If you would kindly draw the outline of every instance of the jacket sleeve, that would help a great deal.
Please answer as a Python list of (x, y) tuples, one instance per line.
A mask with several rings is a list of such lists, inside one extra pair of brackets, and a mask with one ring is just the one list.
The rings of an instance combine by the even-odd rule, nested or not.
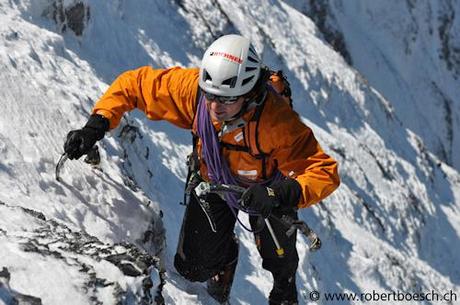
[(288, 107), (279, 112), (280, 114), (272, 125), (271, 138), (275, 147), (273, 154), (278, 165), (278, 169), (287, 177), (295, 178), (302, 188), (302, 195), (297, 207), (302, 208), (308, 207), (320, 201), (332, 193), (340, 185), (337, 162), (323, 151), (310, 128), (303, 124), (298, 115)]
[(147, 66), (125, 72), (116, 79), (93, 108), (93, 113), (102, 115), (110, 120), (110, 129), (117, 127), (124, 113), (132, 110), (136, 108), (144, 112), (149, 119), (154, 120), (166, 120), (179, 127), (189, 129), (192, 127), (193, 119), (197, 101), (196, 102), (198, 86), (198, 69), (183, 69), (178, 67), (167, 69), (156, 69)]

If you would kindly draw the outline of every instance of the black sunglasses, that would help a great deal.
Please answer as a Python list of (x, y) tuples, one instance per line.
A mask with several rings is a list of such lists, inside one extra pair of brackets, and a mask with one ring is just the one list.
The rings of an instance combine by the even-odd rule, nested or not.
[(203, 91), (205, 98), (209, 101), (216, 101), (221, 104), (230, 105), (236, 103), (241, 96), (221, 96), (210, 93)]

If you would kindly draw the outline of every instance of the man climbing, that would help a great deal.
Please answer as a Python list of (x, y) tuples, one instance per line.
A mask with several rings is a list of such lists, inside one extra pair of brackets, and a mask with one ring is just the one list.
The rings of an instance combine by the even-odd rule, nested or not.
[[(174, 262), (177, 271), (190, 281), (207, 281), (209, 294), (223, 304), (228, 300), (238, 258), (238, 242), (234, 232), (238, 208), (243, 206), (250, 211), (250, 223), (253, 230), (256, 244), (262, 259), (262, 267), (273, 274), (273, 286), (269, 298), (269, 305), (298, 305), (295, 276), (298, 265), (298, 256), (296, 248), (296, 235), (286, 236), (286, 227), (272, 221), (273, 230), (284, 250), (284, 256), (277, 255), (270, 232), (259, 219), (272, 215), (297, 217), (297, 209), (311, 206), (331, 194), (340, 185), (336, 161), (324, 153), (311, 131), (292, 108), (265, 67), (248, 39), (238, 35), (225, 35), (216, 40), (205, 52), (200, 68), (185, 68), (155, 69), (144, 67), (123, 73), (116, 79), (95, 106), (87, 124), (81, 129), (72, 131), (68, 134), (64, 149), (70, 159), (77, 159), (88, 153), (95, 143), (103, 138), (106, 131), (117, 127), (123, 114), (138, 107), (150, 120), (166, 120), (179, 127), (193, 130), (194, 150), (189, 160), (188, 200)], [(213, 193), (207, 194), (205, 198), (198, 198), (193, 187), (201, 181), (239, 185), (248, 188), (240, 198), (231, 195), (223, 197)], [(207, 210), (202, 207), (205, 202)]]

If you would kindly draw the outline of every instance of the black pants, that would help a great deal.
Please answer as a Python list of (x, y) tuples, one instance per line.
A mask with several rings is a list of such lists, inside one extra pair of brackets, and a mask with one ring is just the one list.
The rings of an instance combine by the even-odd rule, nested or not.
[[(217, 232), (213, 232), (205, 214), (193, 196), (187, 206), (182, 225), (175, 262), (175, 266), (179, 273), (190, 281), (205, 281), (221, 271), (225, 265), (237, 260), (238, 246), (234, 234), (235, 218), (225, 201), (215, 194), (209, 194), (205, 200), (211, 205), (211, 213), (216, 225)], [(296, 248), (296, 233), (287, 238), (285, 233), (287, 228), (277, 221), (271, 220), (271, 224), (280, 244), (284, 248), (285, 254), (282, 259), (276, 255), (274, 242), (266, 226), (258, 233), (254, 234), (256, 245), (262, 258), (262, 267), (273, 274), (274, 285), (270, 295), (270, 299), (279, 300), (297, 300), (297, 294), (295, 282), (295, 275), (298, 264), (298, 254)], [(264, 222), (255, 217), (250, 217), (251, 230), (260, 230)], [(292, 209), (285, 211), (274, 209), (273, 215), (280, 217), (284, 214), (297, 218), (297, 213)]]

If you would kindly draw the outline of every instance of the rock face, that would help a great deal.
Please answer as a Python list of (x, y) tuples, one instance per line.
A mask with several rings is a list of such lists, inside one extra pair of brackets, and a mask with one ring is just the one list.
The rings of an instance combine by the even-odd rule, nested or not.
[[(57, 260), (65, 269), (70, 269), (65, 273), (75, 273), (84, 278), (81, 289), (87, 293), (92, 304), (101, 304), (106, 293), (109, 289), (116, 304), (131, 304), (129, 300), (135, 300), (140, 304), (162, 304), (161, 290), (164, 282), (163, 273), (159, 271), (159, 260), (133, 244), (121, 243), (110, 245), (103, 243), (96, 238), (84, 232), (76, 232), (64, 225), (47, 218), (41, 213), (30, 209), (15, 207), (0, 202), (0, 215), (6, 215), (4, 221), (0, 222), (0, 239), (8, 240), (19, 246), (15, 248), (17, 256), (30, 255), (35, 258), (28, 263), (33, 264), (39, 264), (43, 261)], [(16, 291), (10, 287), (10, 279), (15, 276), (14, 270), (18, 268), (12, 261), (14, 257), (7, 251), (5, 257), (0, 256), (0, 296), (7, 300), (7, 304), (20, 304), (37, 305), (42, 304), (41, 298)], [(110, 275), (117, 273), (132, 278), (136, 284), (132, 287), (126, 285), (125, 280)], [(15, 219), (23, 225), (12, 225), (7, 219)], [(101, 268), (111, 271), (103, 274)], [(23, 265), (19, 260), (15, 264)], [(72, 279), (61, 279), (65, 281)]]
[(87, 4), (82, 1), (71, 1), (70, 4), (66, 3), (62, 0), (54, 0), (50, 4), (44, 12), (43, 15), (55, 21), (58, 26), (59, 30), (64, 33), (69, 29), (77, 36), (82, 36), (88, 22), (90, 18), (90, 8)]

